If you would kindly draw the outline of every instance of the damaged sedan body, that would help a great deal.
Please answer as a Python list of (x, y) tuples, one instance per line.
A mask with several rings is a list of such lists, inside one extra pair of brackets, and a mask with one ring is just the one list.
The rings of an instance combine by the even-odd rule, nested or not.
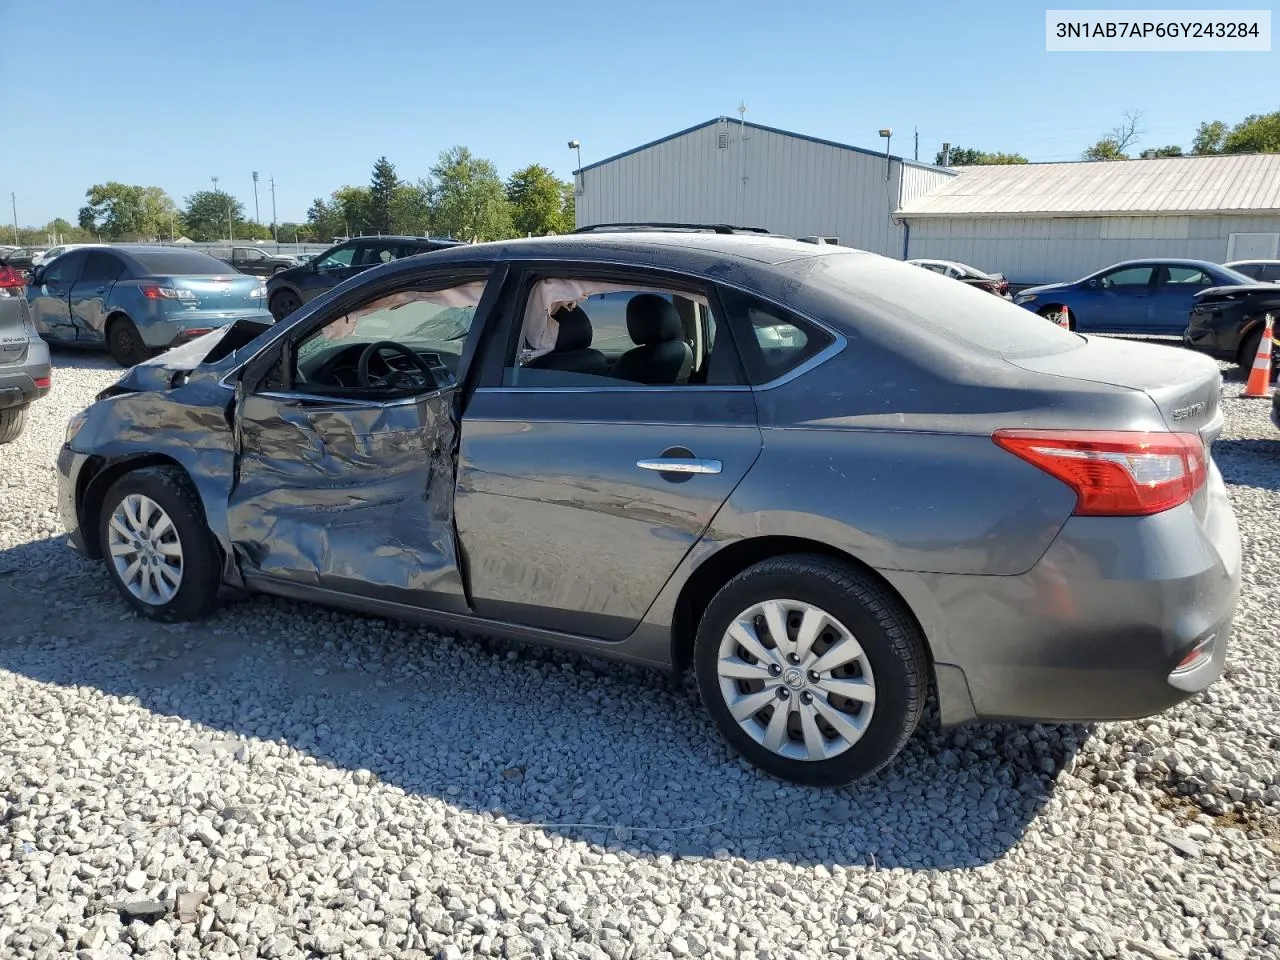
[(103, 561), (125, 600), (142, 615), (171, 622), (204, 616), (230, 591), (250, 590), (572, 649), (675, 671), (693, 666), (707, 710), (729, 743), (774, 775), (821, 785), (847, 782), (889, 763), (919, 722), (929, 688), (936, 690), (944, 724), (980, 719), (1087, 720), (1147, 716), (1204, 689), (1222, 673), (1239, 580), (1238, 530), (1209, 449), (1221, 428), (1218, 369), (1207, 359), (1143, 345), (1100, 341), (1058, 329), (979, 291), (871, 254), (722, 229), (609, 231), (460, 247), (371, 269), (271, 326), (246, 318), (136, 366), (71, 423), (59, 460), (61, 509), (73, 547)]

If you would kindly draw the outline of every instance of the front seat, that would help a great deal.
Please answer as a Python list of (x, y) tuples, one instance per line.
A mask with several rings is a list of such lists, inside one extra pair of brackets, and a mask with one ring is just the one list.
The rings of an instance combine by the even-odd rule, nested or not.
[(662, 385), (686, 382), (694, 365), (692, 349), (683, 339), (683, 325), (674, 304), (659, 295), (646, 293), (633, 296), (627, 304), (626, 315), (628, 334), (638, 346), (622, 355), (611, 370), (611, 377), (649, 385)]
[(552, 351), (535, 358), (524, 365), (529, 368), (555, 370), (601, 376), (606, 375), (608, 363), (602, 352), (590, 348), (593, 336), (593, 330), (588, 316), (581, 307), (562, 307), (553, 317), (558, 326), (556, 343)]

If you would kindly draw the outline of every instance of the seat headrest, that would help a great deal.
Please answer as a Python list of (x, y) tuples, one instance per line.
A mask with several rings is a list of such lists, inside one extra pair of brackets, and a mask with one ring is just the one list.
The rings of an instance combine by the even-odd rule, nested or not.
[(563, 307), (552, 316), (557, 323), (558, 331), (554, 352), (558, 353), (586, 349), (591, 346), (593, 334), (591, 323), (586, 313), (579, 307)]
[(678, 312), (671, 302), (656, 294), (643, 293), (632, 297), (627, 303), (626, 316), (628, 333), (633, 342), (639, 345), (653, 345), (682, 339), (683, 327)]

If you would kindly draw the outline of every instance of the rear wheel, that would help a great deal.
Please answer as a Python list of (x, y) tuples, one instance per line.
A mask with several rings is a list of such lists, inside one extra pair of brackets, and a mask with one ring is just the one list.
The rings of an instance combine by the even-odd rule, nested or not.
[(811, 785), (837, 785), (868, 776), (891, 761), (913, 733), (922, 715), (928, 687), (928, 669), (923, 638), (913, 620), (883, 584), (847, 565), (821, 556), (790, 556), (764, 561), (739, 574), (716, 594), (699, 624), (694, 656), (698, 683), (704, 704), (723, 735), (747, 761), (780, 778)]
[(145, 360), (148, 352), (135, 325), (127, 316), (117, 316), (108, 322), (107, 333), (108, 347), (114, 359), (124, 367), (131, 367)]
[[(1247, 378), (1254, 364), (1264, 331), (1263, 327), (1259, 326), (1249, 333), (1242, 342), (1237, 359), (1238, 364)], [(1280, 369), (1277, 365), (1276, 359), (1276, 352), (1273, 343), (1273, 349), (1270, 376), (1272, 382), (1276, 382), (1280, 376)]]
[(12, 442), (22, 433), (26, 423), (27, 405), (0, 410), (0, 444)]
[(215, 541), (206, 524), (197, 494), (184, 472), (172, 467), (150, 467), (126, 474), (107, 490), (99, 520), (99, 544), (111, 578), (126, 601), (136, 612), (150, 619), (168, 622), (190, 620), (204, 616), (216, 606), (220, 581), (220, 558)]
[(301, 306), (301, 301), (297, 294), (290, 290), (285, 289), (277, 292), (271, 297), (269, 308), (273, 317), (277, 322), (284, 319)]

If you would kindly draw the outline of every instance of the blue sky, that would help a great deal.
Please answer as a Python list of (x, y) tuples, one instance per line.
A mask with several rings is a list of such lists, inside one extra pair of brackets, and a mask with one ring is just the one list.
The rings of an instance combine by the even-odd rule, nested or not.
[[(942, 142), (1021, 152), (1035, 160), (1068, 160), (1119, 122), (1126, 107), (1144, 110), (1144, 145), (1189, 144), (1199, 120), (1229, 120), (1279, 108), (1280, 53), (1049, 54), (1044, 51), (1044, 5), (1010, 0), (864, 2), (684, 0), (441, 3), (430, 0), (225, 0), (220, 4), (146, 0), (37, 2), (0, 0), (8, 122), (0, 142), (0, 221), (10, 220), (9, 193), (14, 191), (23, 225), (75, 216), (89, 185), (111, 179), (163, 187), (177, 200), (208, 186), (214, 175), (253, 212), (251, 170), (275, 177), (279, 219), (301, 219), (312, 199), (347, 183), (366, 183), (374, 160), (385, 153), (407, 179), (424, 175), (441, 150), (459, 142), (494, 161), (503, 175), (529, 162), (542, 162), (566, 178), (576, 164), (565, 142), (577, 137), (586, 164), (747, 105), (747, 120), (880, 150), (879, 127), (894, 127), (893, 152), (912, 156), (912, 127), (919, 127), (921, 160), (931, 160)], [(270, 221), (270, 199), (262, 184), (262, 219)], [(1199, 1), (1199, 9), (1249, 7)]]

